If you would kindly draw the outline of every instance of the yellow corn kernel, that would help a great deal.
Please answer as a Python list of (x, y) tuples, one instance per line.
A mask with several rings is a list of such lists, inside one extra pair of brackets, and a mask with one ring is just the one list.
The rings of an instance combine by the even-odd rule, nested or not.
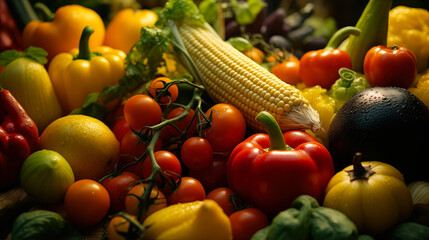
[(214, 101), (232, 104), (240, 110), (251, 128), (258, 131), (263, 131), (265, 130), (262, 124), (254, 119), (260, 111), (268, 111), (273, 115), (279, 124), (282, 130), (299, 129), (310, 129), (316, 133), (321, 127), (321, 125), (318, 113), (314, 110), (298, 89), (284, 82), (255, 62), (234, 48), (209, 29), (198, 26), (191, 26), (186, 23), (182, 23), (178, 28), (183, 42), (188, 52), (198, 68), (207, 91)]

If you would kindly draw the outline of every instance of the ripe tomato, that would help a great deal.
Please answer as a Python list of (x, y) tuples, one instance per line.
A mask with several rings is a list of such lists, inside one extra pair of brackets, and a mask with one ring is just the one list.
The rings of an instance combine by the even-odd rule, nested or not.
[[(195, 112), (193, 109), (190, 109), (186, 117), (182, 119), (182, 120), (175, 124), (175, 127), (171, 126), (167, 126), (166, 128), (169, 133), (172, 137), (179, 137), (182, 131), (183, 132), (189, 126), (186, 136), (190, 137), (194, 135), (196, 131), (196, 118), (194, 118)], [(168, 114), (167, 119), (171, 119), (179, 116), (184, 112), (184, 108), (180, 107), (174, 109)], [(192, 120), (192, 124), (190, 126), (189, 125), (190, 123)]]
[[(174, 181), (179, 179), (181, 175), (182, 171), (181, 164), (178, 158), (172, 153), (164, 150), (161, 150), (154, 153), (156, 161), (160, 167), (164, 175), (170, 180), (172, 177)], [(148, 179), (152, 173), (152, 163), (149, 156), (143, 161), (143, 177)], [(161, 176), (158, 176), (158, 183), (157, 181), (158, 186), (162, 186), (162, 181)], [(169, 190), (164, 188), (161, 190)]]
[(188, 175), (197, 179), (202, 183), (204, 187), (206, 192), (209, 192), (216, 188), (221, 187), (227, 186), (227, 163), (226, 165), (227, 160), (224, 156), (216, 154), (213, 157), (212, 164), (207, 168), (202, 170), (196, 171), (191, 169), (188, 171)]
[(231, 198), (235, 192), (230, 188), (226, 187), (220, 187), (215, 189), (208, 193), (206, 198), (209, 199), (216, 201), (223, 210), (225, 214), (229, 216), (235, 211), (233, 201), (232, 203)]
[[(167, 83), (171, 82), (171, 79), (170, 79), (166, 77), (158, 77), (152, 81), (150, 85), (149, 90), (150, 95), (154, 98), (156, 98), (158, 94), (162, 91)], [(159, 102), (164, 103), (171, 103), (175, 102), (178, 96), (179, 91), (177, 85), (174, 84), (169, 87), (167, 93), (168, 91), (168, 95), (166, 95), (162, 96), (159, 100)]]
[(131, 128), (140, 131), (143, 127), (155, 125), (161, 121), (162, 111), (160, 106), (154, 99), (147, 95), (143, 94), (136, 94), (127, 100), (124, 105), (124, 116), (126, 120), (130, 125)]
[(368, 82), (372, 87), (379, 86), (383, 87), (394, 86), (408, 89), (414, 82), (417, 72), (417, 61), (413, 52), (404, 47), (398, 46), (388, 47), (379, 45), (381, 46), (375, 46), (368, 50), (364, 59), (364, 73), (367, 78)]
[(259, 230), (269, 225), (269, 221), (266, 215), (260, 210), (256, 208), (247, 208), (240, 210), (233, 213), (229, 216), (232, 228), (233, 238), (235, 240), (248, 240)]
[[(121, 216), (115, 216), (109, 220), (107, 231), (108, 237), (109, 240), (126, 240), (125, 236), (120, 235), (120, 232), (127, 232), (129, 228), (130, 224), (130, 222), (125, 218)], [(137, 218), (133, 215), (130, 215), (126, 213), (124, 213), (126, 216), (130, 218), (135, 220)]]
[[(145, 152), (147, 147), (145, 143), (140, 141), (139, 137), (130, 129), (125, 133), (125, 134), (120, 144), (120, 150), (121, 158), (118, 164), (119, 169), (129, 163), (135, 162), (137, 158), (141, 157), (144, 152)], [(143, 178), (142, 171), (143, 165), (143, 161), (139, 162), (139, 163), (129, 166), (126, 170), (136, 174), (141, 178)], [(155, 151), (162, 149), (162, 140), (159, 138), (155, 146)]]
[[(125, 208), (128, 213), (134, 215), (138, 215), (138, 208), (140, 203), (140, 199), (143, 195), (148, 184), (137, 184), (130, 190), (125, 198)], [(164, 194), (155, 186), (151, 192), (150, 197), (154, 202), (150, 206), (148, 210), (143, 212), (141, 220), (142, 221), (148, 216), (153, 213), (163, 208), (167, 207), (167, 200)]]
[(182, 203), (191, 202), (199, 200), (201, 201), (205, 199), (206, 197), (206, 193), (203, 186), (197, 179), (190, 177), (182, 177), (181, 182), (179, 186), (176, 190), (175, 192), (171, 193), (168, 197), (168, 203), (169, 205), (178, 203)]
[(110, 198), (110, 210), (113, 212), (117, 212), (125, 209), (125, 196), (133, 184), (140, 179), (137, 175), (131, 172), (125, 171), (119, 175), (112, 178), (107, 178), (102, 181), (102, 185), (105, 187), (109, 194)]
[(191, 137), (186, 140), (183, 144), (181, 150), (181, 159), (184, 165), (190, 169), (195, 170), (200, 170), (204, 169), (208, 167), (212, 164), (213, 158), (213, 149), (210, 143), (205, 139), (201, 137)]
[(299, 71), (300, 63), (298, 59), (296, 57), (292, 56), (287, 60), (277, 64), (271, 68), (271, 72), (283, 81), (289, 84), (293, 85), (297, 84), (300, 80), (300, 76)]
[(211, 127), (203, 131), (203, 137), (207, 139), (212, 145), (214, 152), (225, 152), (230, 151), (239, 143), (244, 139), (246, 132), (246, 123), (244, 118), (241, 112), (237, 108), (232, 105), (223, 103), (219, 103), (210, 108), (205, 114), (208, 118), (212, 113), (212, 118)]
[(101, 221), (105, 217), (108, 212), (110, 205), (110, 199), (109, 194), (105, 187), (99, 183), (93, 180), (87, 179), (82, 179), (75, 182), (69, 187), (67, 191), (64, 199), (64, 203), (68, 218), (72, 223), (82, 226), (89, 226), (94, 225)]
[(265, 57), (265, 53), (261, 50), (258, 48), (255, 47), (249, 50), (244, 51), (243, 54), (250, 58), (254, 61), (258, 63), (262, 63)]
[(124, 135), (130, 130), (130, 126), (128, 122), (124, 119), (126, 118), (121, 118), (123, 119), (118, 120), (115, 124), (112, 130), (116, 137), (119, 142), (123, 139)]

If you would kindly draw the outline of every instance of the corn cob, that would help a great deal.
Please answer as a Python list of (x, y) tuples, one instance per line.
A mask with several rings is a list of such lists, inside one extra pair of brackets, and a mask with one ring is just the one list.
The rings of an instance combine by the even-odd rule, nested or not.
[(180, 23), (178, 27), (181, 39), (189, 54), (198, 68), (207, 91), (214, 101), (232, 104), (240, 110), (251, 128), (258, 131), (264, 131), (263, 125), (254, 119), (260, 111), (268, 111), (273, 115), (279, 124), (282, 130), (299, 129), (310, 129), (315, 132), (321, 128), (319, 116), (317, 112), (312, 108), (307, 100), (302, 96), (300, 91), (294, 87), (282, 81), (278, 78), (224, 41), (213, 31), (203, 26), (192, 25), (185, 23)]

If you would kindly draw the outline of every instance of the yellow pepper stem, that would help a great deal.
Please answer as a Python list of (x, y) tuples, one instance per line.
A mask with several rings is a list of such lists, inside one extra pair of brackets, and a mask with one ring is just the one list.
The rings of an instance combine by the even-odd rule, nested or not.
[(87, 26), (83, 29), (79, 44), (79, 52), (75, 59), (78, 59), (91, 60), (92, 56), (92, 54), (89, 48), (89, 40), (90, 36), (94, 33), (94, 29), (90, 26)]

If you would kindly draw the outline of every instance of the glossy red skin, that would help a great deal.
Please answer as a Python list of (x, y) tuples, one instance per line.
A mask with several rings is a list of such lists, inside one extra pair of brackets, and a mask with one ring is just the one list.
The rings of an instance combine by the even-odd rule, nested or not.
[(259, 230), (269, 225), (269, 221), (265, 213), (260, 210), (256, 208), (246, 208), (232, 213), (229, 217), (231, 224), (233, 235), (233, 240), (247, 240), (251, 239), (254, 234)]
[(302, 82), (308, 87), (319, 85), (323, 88), (329, 89), (335, 82), (340, 77), (338, 71), (341, 67), (350, 68), (352, 67), (350, 57), (345, 51), (338, 49), (322, 49), (320, 50), (310, 51), (306, 53), (301, 57), (300, 62), (300, 77)]
[(111, 212), (117, 212), (125, 209), (125, 197), (128, 192), (135, 182), (140, 179), (135, 173), (125, 171), (119, 175), (112, 178), (107, 178), (102, 181), (102, 185), (105, 187), (109, 194), (110, 198), (110, 208)]
[[(163, 150), (154, 152), (155, 159), (161, 170), (168, 179), (173, 178), (175, 182), (180, 178), (182, 171), (181, 163), (177, 157), (173, 153)], [(149, 156), (147, 156), (143, 163), (143, 179), (149, 178), (152, 173), (152, 164), (151, 160)], [(162, 179), (159, 174), (157, 177), (157, 184), (161, 189), (165, 193), (169, 192), (169, 188), (168, 184), (162, 188), (161, 187), (162, 183)]]
[(22, 164), (30, 154), (39, 149), (39, 132), (35, 123), (27, 114), (25, 110), (15, 98), (8, 90), (4, 89), (0, 91), (0, 190), (8, 189), (19, 184), (19, 175)]
[(227, 182), (227, 159), (220, 155), (215, 154), (213, 157), (212, 165), (205, 169), (197, 171), (191, 169), (188, 171), (188, 175), (197, 179), (202, 183), (204, 187), (206, 192), (210, 192), (214, 189), (220, 187), (225, 187), (228, 185)]
[(410, 87), (414, 81), (417, 74), (417, 62), (414, 53), (404, 47), (398, 46), (397, 48), (393, 47), (392, 48), (380, 45), (372, 48), (366, 53), (364, 61), (364, 72), (370, 85), (373, 87), (378, 86), (382, 87), (391, 86), (401, 87), (406, 89)]
[(313, 141), (311, 136), (307, 138), (311, 141), (303, 141), (301, 136), (302, 132), (297, 131), (298, 140), (294, 139), (294, 133), (286, 134), (285, 142), (292, 145), (301, 142), (294, 150), (266, 150), (269, 146), (266, 141), (268, 134), (255, 134), (260, 136), (251, 136), (249, 141), (247, 140), (241, 143), (233, 150), (227, 164), (228, 184), (235, 191), (245, 200), (253, 204), (269, 215), (272, 216), (283, 210), (287, 209), (295, 198), (303, 194), (307, 194), (314, 197), (320, 201), (323, 199), (324, 190), (329, 181), (334, 174), (334, 169), (332, 159), (327, 149), (317, 141)]

